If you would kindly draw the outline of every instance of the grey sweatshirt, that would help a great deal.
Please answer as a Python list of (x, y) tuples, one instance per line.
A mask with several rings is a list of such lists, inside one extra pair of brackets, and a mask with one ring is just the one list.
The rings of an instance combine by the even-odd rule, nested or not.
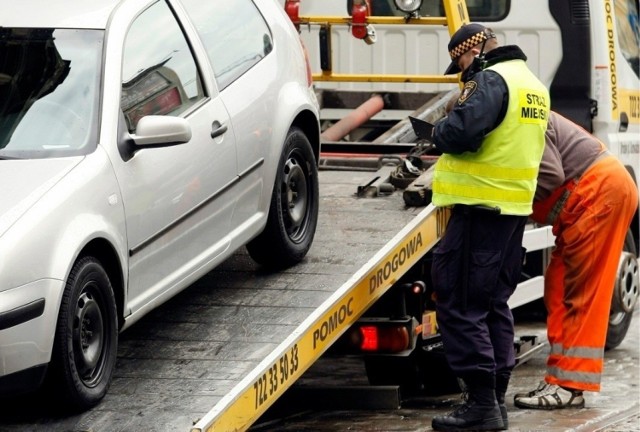
[(605, 148), (603, 144), (593, 136), (576, 124), (551, 110), (546, 135), (545, 146), (538, 176), (534, 202), (547, 198), (554, 190), (570, 180), (579, 178)]

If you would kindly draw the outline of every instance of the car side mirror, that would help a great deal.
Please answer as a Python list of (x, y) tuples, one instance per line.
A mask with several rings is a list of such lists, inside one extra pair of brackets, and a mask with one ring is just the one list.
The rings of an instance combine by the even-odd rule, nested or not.
[(186, 143), (190, 141), (192, 134), (191, 128), (186, 119), (180, 117), (166, 116), (150, 115), (141, 118), (136, 126), (136, 133), (130, 136), (136, 147), (163, 147)]

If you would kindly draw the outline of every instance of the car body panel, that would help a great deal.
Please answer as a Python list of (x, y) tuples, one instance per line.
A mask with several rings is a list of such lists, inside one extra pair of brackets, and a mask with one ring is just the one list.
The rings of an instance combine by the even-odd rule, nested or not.
[[(3, 192), (3, 198), (0, 202), (0, 237), (36, 202), (80, 161), (80, 157), (55, 160), (43, 160), (27, 161), (21, 160), (5, 161), (0, 172), (0, 184), (9, 185)], [(25, 177), (18, 185), (14, 180), (18, 175)]]
[(59, 299), (63, 289), (64, 281), (52, 279), (42, 279), (8, 290), (0, 292), (0, 302), (3, 306), (3, 310), (13, 310), (21, 306), (41, 299), (45, 299), (45, 307), (42, 315), (19, 325), (2, 336), (2, 362), (0, 362), (0, 376), (24, 369), (25, 359), (29, 359), (29, 367), (47, 363), (51, 354), (51, 346), (54, 336), (55, 327), (50, 324), (57, 319)]
[[(119, 253), (122, 260), (126, 264), (126, 242), (124, 226), (124, 212), (118, 186), (109, 161), (104, 152), (99, 147), (95, 152), (85, 157), (71, 170), (63, 176), (19, 219), (0, 238), (0, 291), (24, 285), (39, 279), (52, 279), (65, 280), (68, 275), (71, 264), (82, 248), (95, 238), (106, 238)], [(55, 158), (38, 161), (44, 163), (59, 164)], [(70, 213), (69, 208), (81, 208), (82, 212)], [(20, 161), (1, 161), (10, 165)]]

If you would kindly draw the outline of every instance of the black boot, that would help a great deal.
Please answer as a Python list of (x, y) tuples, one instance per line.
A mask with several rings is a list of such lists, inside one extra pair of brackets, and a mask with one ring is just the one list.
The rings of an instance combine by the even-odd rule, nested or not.
[(508, 421), (508, 417), (507, 408), (505, 402), (505, 398), (508, 386), (510, 375), (500, 375), (500, 374), (496, 376), (496, 387), (495, 392), (497, 401), (501, 414), (503, 422), (503, 430), (507, 430), (509, 425)]
[(501, 413), (495, 395), (495, 389), (492, 387), (476, 387), (470, 386), (468, 400), (450, 414), (434, 417), (432, 421), (432, 428), (437, 431), (482, 431), (503, 430), (504, 426)]

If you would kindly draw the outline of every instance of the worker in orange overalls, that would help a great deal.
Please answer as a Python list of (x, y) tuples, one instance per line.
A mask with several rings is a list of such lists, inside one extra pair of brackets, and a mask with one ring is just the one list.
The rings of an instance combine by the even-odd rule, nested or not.
[(632, 178), (618, 159), (610, 153), (600, 141), (580, 127), (553, 111), (549, 119), (544, 153), (539, 173), (532, 218), (535, 222), (554, 225), (555, 245), (545, 276), (544, 300), (547, 311), (547, 333), (550, 347), (545, 378), (534, 391), (514, 395), (516, 407), (532, 409), (582, 408), (585, 403), (582, 391), (599, 391), (611, 300), (620, 256), (626, 234), (638, 205), (638, 190)]

